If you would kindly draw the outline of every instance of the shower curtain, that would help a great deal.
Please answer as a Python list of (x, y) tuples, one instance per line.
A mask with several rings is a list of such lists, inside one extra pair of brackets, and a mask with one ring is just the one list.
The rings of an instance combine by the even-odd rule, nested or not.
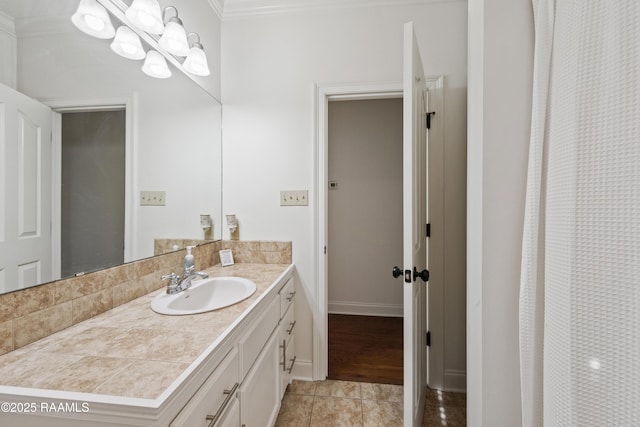
[(640, 426), (640, 0), (533, 0), (535, 26), (533, 104), (520, 290), (520, 343), (523, 426)]

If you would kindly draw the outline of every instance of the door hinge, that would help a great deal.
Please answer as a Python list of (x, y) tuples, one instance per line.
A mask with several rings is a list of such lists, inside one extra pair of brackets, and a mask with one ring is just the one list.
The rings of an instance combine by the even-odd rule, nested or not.
[(431, 344), (431, 336), (430, 331), (427, 331), (426, 334), (426, 346), (430, 346)]
[(426, 237), (430, 238), (431, 234), (431, 227), (430, 223), (427, 223), (426, 226)]
[(427, 112), (425, 113), (426, 117), (426, 128), (429, 129), (430, 129), (431, 125), (431, 116), (436, 114), (436, 112), (434, 111), (432, 112)]
[(324, 247), (324, 252), (325, 256), (327, 252), (327, 249), (325, 245)]

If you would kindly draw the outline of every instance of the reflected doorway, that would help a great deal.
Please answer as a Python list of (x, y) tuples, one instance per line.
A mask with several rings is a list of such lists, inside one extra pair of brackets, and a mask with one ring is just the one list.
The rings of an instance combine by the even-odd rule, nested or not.
[(97, 111), (65, 112), (61, 113), (61, 166), (61, 276), (64, 277), (124, 263), (125, 209), (125, 161), (126, 143), (125, 130), (126, 116), (124, 108), (119, 110)]

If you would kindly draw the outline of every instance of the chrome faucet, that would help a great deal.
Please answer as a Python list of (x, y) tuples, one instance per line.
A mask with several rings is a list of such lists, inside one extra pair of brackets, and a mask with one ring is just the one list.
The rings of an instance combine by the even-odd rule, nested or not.
[(206, 278), (209, 276), (207, 273), (203, 272), (190, 271), (190, 272), (185, 271), (182, 277), (173, 272), (169, 274), (161, 276), (161, 280), (169, 280), (166, 291), (167, 294), (175, 294), (187, 290), (191, 285), (192, 280), (197, 277)]
[(197, 277), (207, 278), (209, 274), (202, 272), (195, 271), (194, 258), (191, 252), (194, 246), (187, 246), (187, 254), (184, 260), (184, 265), (182, 277), (173, 272), (161, 277), (162, 280), (169, 280), (166, 291), (167, 294), (175, 294), (187, 290), (191, 285), (192, 280)]

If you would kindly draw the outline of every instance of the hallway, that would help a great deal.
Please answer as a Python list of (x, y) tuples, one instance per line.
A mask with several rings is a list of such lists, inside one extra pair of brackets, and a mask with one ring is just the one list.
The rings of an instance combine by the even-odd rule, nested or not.
[(333, 380), (358, 381), (374, 383), (403, 385), (403, 318), (397, 317), (362, 316), (329, 314), (329, 367), (328, 378)]

